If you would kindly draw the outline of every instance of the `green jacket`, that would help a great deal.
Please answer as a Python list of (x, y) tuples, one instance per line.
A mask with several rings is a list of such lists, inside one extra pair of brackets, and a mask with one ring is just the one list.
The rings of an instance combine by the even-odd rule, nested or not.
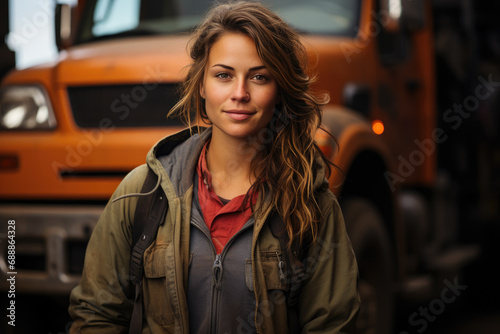
[[(210, 135), (210, 131), (191, 136), (186, 130), (161, 140), (147, 155), (147, 164), (158, 176), (169, 203), (169, 208), (163, 225), (159, 228), (156, 240), (145, 252), (143, 285), (145, 318), (143, 333), (188, 333), (188, 310), (186, 292), (189, 263), (190, 217), (193, 193), (193, 177), (201, 148)], [(129, 173), (120, 184), (102, 214), (90, 239), (87, 249), (83, 273), (80, 283), (71, 293), (69, 312), (74, 321), (70, 333), (127, 333), (133, 306), (134, 288), (129, 279), (129, 269), (132, 244), (132, 228), (137, 196), (131, 196), (112, 202), (120, 196), (139, 193), (146, 177), (147, 165), (142, 165)], [(342, 213), (335, 197), (328, 189), (324, 170), (320, 170), (317, 175), (315, 185), (324, 218), (318, 227), (318, 241), (309, 248), (305, 261), (307, 276), (299, 298), (298, 318), (302, 333), (352, 333), (360, 302), (357, 291), (358, 272), (355, 257), (345, 229)], [(272, 234), (266, 222), (270, 209), (255, 215), (255, 220), (251, 252), (253, 284), (256, 301), (255, 319), (258, 333), (286, 333), (287, 323), (286, 303), (274, 296), (272, 289), (286, 289), (286, 285), (280, 281), (277, 262), (269, 261), (267, 254), (281, 250), (279, 242)], [(257, 203), (257, 209), (266, 201), (266, 194), (260, 194)]]

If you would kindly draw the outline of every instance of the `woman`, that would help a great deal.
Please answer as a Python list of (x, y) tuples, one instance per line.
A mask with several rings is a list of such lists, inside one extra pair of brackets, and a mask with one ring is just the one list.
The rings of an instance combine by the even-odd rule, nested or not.
[[(185, 117), (190, 125), (189, 117), (194, 107), (198, 118), (210, 126), (205, 130), (194, 127), (160, 141), (148, 154), (146, 165), (137, 168), (124, 179), (100, 218), (88, 246), (82, 279), (71, 295), (70, 313), (74, 320), (71, 332), (94, 333), (127, 333), (133, 306), (134, 288), (128, 280), (132, 229), (137, 197), (125, 195), (140, 192), (149, 168), (156, 174), (168, 200), (169, 208), (154, 241), (144, 254), (144, 277), (142, 281), (143, 311), (143, 333), (277, 333), (300, 332), (351, 333), (359, 306), (356, 262), (346, 233), (340, 208), (325, 179), (330, 165), (313, 140), (321, 121), (320, 108), (326, 102), (314, 96), (308, 89), (312, 81), (304, 72), (306, 55), (296, 33), (275, 14), (259, 4), (242, 2), (215, 6), (196, 31), (191, 48), (192, 63), (183, 87), (183, 97), (170, 113)], [(302, 250), (304, 267), (292, 265)], [(294, 277), (292, 268), (303, 268)]]

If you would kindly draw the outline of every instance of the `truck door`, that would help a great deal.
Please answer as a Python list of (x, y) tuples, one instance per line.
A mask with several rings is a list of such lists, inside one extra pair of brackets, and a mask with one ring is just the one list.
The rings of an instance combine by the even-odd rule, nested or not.
[(380, 0), (378, 4), (377, 12), (382, 28), (376, 42), (378, 61), (377, 72), (377, 103), (374, 117), (382, 120), (386, 126), (384, 136), (394, 155), (396, 166), (395, 179), (391, 180), (394, 184), (400, 183), (426, 185), (433, 181), (436, 142), (433, 133), (435, 128), (433, 64), (433, 53), (430, 24), (430, 18), (425, 20), (425, 1), (399, 1)]

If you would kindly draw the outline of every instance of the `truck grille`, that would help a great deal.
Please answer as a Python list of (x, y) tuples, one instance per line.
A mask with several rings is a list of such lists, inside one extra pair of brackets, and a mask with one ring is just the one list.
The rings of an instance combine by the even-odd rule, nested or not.
[[(48, 270), (47, 265), (47, 248), (46, 241), (42, 238), (17, 238), (16, 243), (16, 270), (36, 272), (44, 272)], [(86, 248), (87, 244), (87, 240), (69, 240), (64, 243), (66, 250), (65, 262), (66, 272), (70, 274), (80, 275), (82, 273)], [(1, 250), (6, 252), (6, 249)]]
[(16, 269), (21, 270), (42, 271), (46, 271), (46, 246), (43, 238), (17, 238), (16, 243)]
[(178, 100), (177, 84), (138, 84), (132, 85), (86, 86), (78, 86), (68, 87), (69, 98), (75, 122), (80, 128), (113, 128), (148, 127), (181, 126), (182, 122), (178, 119), (167, 119), (167, 114)]
[[(0, 256), (0, 291), (6, 291), (10, 288), (8, 279), (15, 271), (16, 279), (16, 292), (27, 294), (34, 293), (67, 295), (79, 281), (83, 268), (85, 252), (87, 243), (105, 205), (97, 204), (90, 205), (65, 203), (61, 204), (54, 204), (0, 203), (0, 232)], [(15, 255), (9, 254), (8, 241), (7, 226), (8, 222), (15, 222), (15, 244)], [(10, 256), (14, 263), (8, 262)]]

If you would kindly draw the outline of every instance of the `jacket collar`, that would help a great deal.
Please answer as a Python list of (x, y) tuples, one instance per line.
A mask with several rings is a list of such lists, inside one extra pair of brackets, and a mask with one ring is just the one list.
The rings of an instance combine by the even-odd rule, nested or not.
[(167, 196), (180, 197), (193, 185), (193, 177), (200, 153), (205, 143), (211, 136), (211, 128), (204, 128), (192, 127), (161, 139), (149, 152), (147, 156), (147, 164), (158, 176), (161, 180), (161, 184)]

